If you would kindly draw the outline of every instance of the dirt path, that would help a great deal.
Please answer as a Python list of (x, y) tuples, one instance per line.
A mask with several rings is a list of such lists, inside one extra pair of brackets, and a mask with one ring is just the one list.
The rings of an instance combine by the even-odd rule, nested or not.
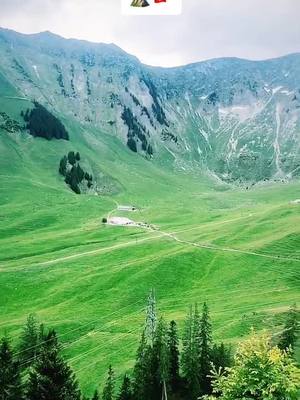
[[(153, 235), (150, 236), (121, 243), (115, 245), (93, 250), (82, 252), (67, 256), (56, 258), (52, 260), (42, 262), (38, 262), (30, 265), (27, 267), (48, 266), (56, 264), (56, 263), (68, 261), (87, 256), (100, 254), (104, 252), (111, 251), (143, 243), (148, 241), (157, 240), (164, 237), (173, 240), (178, 243), (202, 249), (210, 250), (216, 252), (226, 252), (249, 255), (280, 261), (287, 261), (300, 262), (299, 258), (288, 257), (271, 254), (259, 253), (254, 251), (231, 248), (217, 246), (203, 243), (199, 243), (178, 238), (178, 234), (198, 229), (204, 226), (214, 225), (213, 226), (227, 223), (238, 220), (252, 217), (255, 214), (250, 214), (248, 215), (214, 223), (209, 223), (190, 228), (180, 230), (173, 232), (150, 230), (147, 231)], [(10, 271), (15, 270), (19, 270), (19, 267), (15, 268), (14, 267), (7, 269)], [(108, 214), (110, 215), (117, 209), (114, 209)], [(0, 270), (7, 271), (3, 266)], [(119, 203), (115, 202), (117, 206), (117, 208)]]
[(239, 253), (249, 255), (257, 256), (267, 258), (275, 260), (292, 261), (300, 262), (300, 258), (286, 257), (278, 255), (267, 254), (244, 250), (239, 249), (229, 248), (203, 244), (189, 241), (180, 239), (174, 234), (165, 232), (161, 232), (165, 236), (169, 237), (177, 242), (182, 244), (186, 244), (194, 247), (206, 249), (214, 251), (228, 252), (235, 253)]
[(113, 200), (114, 204), (115, 202), (116, 208), (112, 209), (107, 215), (107, 220), (109, 220), (109, 219), (114, 212), (118, 210), (119, 204), (116, 200)]

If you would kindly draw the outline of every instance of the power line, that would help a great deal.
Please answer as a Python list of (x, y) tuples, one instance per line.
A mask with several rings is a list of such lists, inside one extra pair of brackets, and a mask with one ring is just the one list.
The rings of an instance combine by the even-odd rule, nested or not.
[[(100, 320), (102, 318), (98, 318), (78, 327), (67, 331), (60, 335), (60, 338), (65, 336), (71, 333), (75, 332), (96, 322)], [(129, 307), (131, 307), (140, 303), (141, 303), (141, 300), (138, 300), (140, 301), (128, 305), (109, 314), (104, 317), (106, 318), (109, 316), (114, 315), (120, 312)], [(16, 353), (16, 355), (19, 355), (27, 351), (27, 350), (31, 350), (35, 348), (39, 347), (39, 344), (32, 346), (25, 349)], [(105, 323), (104, 322), (104, 326), (114, 321), (115, 320), (113, 320)]]

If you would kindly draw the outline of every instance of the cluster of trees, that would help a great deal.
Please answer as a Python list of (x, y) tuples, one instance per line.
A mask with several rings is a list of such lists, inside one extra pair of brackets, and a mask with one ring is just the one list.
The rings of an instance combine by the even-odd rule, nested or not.
[(160, 104), (160, 99), (158, 95), (157, 90), (155, 86), (151, 80), (144, 77), (142, 80), (148, 88), (150, 94), (153, 100), (152, 109), (153, 113), (155, 116), (158, 122), (162, 125), (169, 126), (165, 113), (161, 105)]
[(30, 110), (28, 108), (25, 113), (22, 110), (21, 115), (24, 119), (26, 123), (26, 129), (28, 129), (31, 135), (35, 137), (41, 137), (50, 140), (54, 138), (59, 139), (69, 140), (69, 135), (66, 129), (59, 119), (52, 114), (44, 107), (36, 101), (34, 103), (34, 108)]
[(82, 169), (79, 163), (81, 158), (79, 152), (70, 151), (66, 157), (66, 155), (61, 158), (59, 165), (59, 173), (65, 177), (65, 181), (75, 193), (80, 194), (81, 192), (79, 184), (86, 180), (87, 188), (91, 188), (93, 184), (93, 176)]
[[(154, 295), (151, 291), (148, 301), (145, 329), (142, 334), (132, 377), (125, 375), (119, 393), (115, 396), (114, 372), (110, 366), (102, 398), (106, 400), (151, 400), (184, 399), (188, 400), (199, 399), (213, 400), (217, 398), (224, 400), (250, 399), (265, 400), (298, 400), (300, 385), (300, 371), (292, 357), (292, 351), (296, 343), (297, 338), (299, 314), (295, 305), (289, 310), (284, 328), (276, 342), (266, 334), (258, 335), (253, 331), (249, 339), (239, 345), (234, 358), (231, 354), (231, 349), (223, 344), (213, 344), (212, 335), (212, 330), (208, 306), (204, 303), (200, 314), (197, 305), (191, 307), (185, 321), (185, 326), (182, 339), (182, 350), (179, 352), (179, 339), (176, 321), (171, 321), (168, 326), (162, 318), (158, 319), (156, 315)], [(100, 398), (96, 391), (94, 399)]]
[(0, 400), (81, 400), (82, 398), (77, 381), (74, 374), (61, 355), (61, 347), (58, 340), (56, 332), (51, 329), (47, 331), (43, 325), (38, 326), (37, 322), (34, 316), (30, 315), (24, 328), (18, 348), (14, 351), (7, 337), (2, 338), (0, 345)]
[(152, 400), (161, 399), (166, 400), (170, 397), (193, 400), (204, 394), (211, 393), (211, 381), (210, 377), (211, 361), (219, 369), (223, 369), (231, 364), (231, 350), (223, 344), (213, 346), (211, 324), (207, 304), (203, 305), (202, 314), (199, 313), (197, 305), (191, 308), (185, 322), (185, 327), (182, 339), (182, 352), (179, 351), (179, 336), (176, 322), (172, 320), (168, 326), (163, 318), (157, 318), (155, 308), (155, 299), (152, 291), (148, 300), (145, 329), (142, 335), (136, 358), (136, 362), (133, 372), (132, 399), (141, 400)]
[(124, 107), (121, 117), (128, 128), (128, 136), (127, 145), (132, 152), (137, 152), (137, 140), (141, 141), (141, 146), (143, 151), (150, 156), (154, 155), (153, 154), (153, 150), (152, 146), (148, 142), (146, 135), (145, 136), (146, 129), (137, 119), (129, 108)]
[[(132, 376), (125, 374), (121, 386), (117, 392), (115, 374), (113, 368), (109, 367), (106, 381), (101, 394), (96, 390), (90, 400), (184, 400), (202, 399), (211, 400), (217, 398), (225, 400), (243, 399), (272, 400), (297, 400), (300, 372), (292, 358), (292, 347), (296, 342), (298, 326), (298, 313), (295, 307), (289, 311), (286, 326), (279, 338), (278, 346), (266, 335), (257, 335), (253, 333), (249, 339), (239, 346), (233, 359), (230, 349), (223, 344), (213, 344), (209, 311), (205, 302), (200, 314), (197, 305), (191, 307), (186, 319), (182, 340), (181, 353), (177, 325), (174, 320), (167, 324), (163, 318), (157, 318), (155, 297), (152, 290), (148, 299), (145, 328), (142, 333), (136, 356)], [(55, 331), (38, 324), (34, 316), (30, 314), (21, 336), (19, 345), (14, 351), (8, 338), (4, 337), (0, 344), (0, 400), (89, 400), (81, 394), (75, 375), (61, 355), (61, 348)]]

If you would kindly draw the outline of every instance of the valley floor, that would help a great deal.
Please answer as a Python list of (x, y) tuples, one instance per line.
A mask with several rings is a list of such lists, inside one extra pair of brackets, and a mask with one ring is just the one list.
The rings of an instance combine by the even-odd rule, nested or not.
[[(250, 327), (280, 332), (284, 313), (293, 302), (299, 301), (300, 231), (299, 205), (289, 203), (297, 196), (298, 184), (260, 187), (249, 192), (194, 184), (189, 191), (179, 179), (180, 185), (171, 193), (160, 196), (146, 192), (133, 195), (121, 194), (114, 200), (89, 196), (77, 196), (67, 192), (60, 195), (55, 191), (44, 191), (39, 183), (33, 183), (35, 197), (26, 191), (13, 206), (3, 197), (0, 209), (1, 239), (0, 243), (1, 335), (7, 330), (15, 340), (27, 315), (33, 311), (41, 321), (56, 328), (64, 345), (65, 355), (79, 377), (83, 389), (89, 394), (102, 381), (108, 365), (115, 365), (119, 374), (131, 368), (144, 318), (145, 299), (150, 288), (155, 288), (158, 300), (159, 312), (169, 320), (176, 319), (181, 327), (189, 305), (195, 302), (207, 301), (211, 311), (215, 339), (223, 339), (234, 344), (249, 334)], [(142, 209), (134, 214), (138, 220), (157, 225), (157, 230), (108, 226), (101, 223), (101, 218), (115, 209), (115, 200), (137, 204)], [(2, 182), (19, 187), (18, 179), (2, 177)], [(118, 211), (118, 215), (131, 218), (130, 213)]]

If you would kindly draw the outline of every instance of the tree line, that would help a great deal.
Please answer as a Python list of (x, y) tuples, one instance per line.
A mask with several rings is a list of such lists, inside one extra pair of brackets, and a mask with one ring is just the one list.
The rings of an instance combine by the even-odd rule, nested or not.
[(133, 114), (130, 108), (124, 106), (121, 116), (122, 119), (128, 128), (127, 141), (127, 145), (131, 151), (138, 152), (137, 141), (138, 139), (141, 143), (141, 148), (144, 152), (150, 156), (154, 155), (153, 154), (153, 149), (146, 136), (149, 136), (149, 132), (147, 132), (145, 126), (143, 126)]
[(35, 137), (41, 137), (50, 140), (54, 138), (59, 139), (69, 140), (69, 134), (65, 127), (60, 120), (51, 113), (43, 106), (36, 101), (34, 103), (34, 108), (30, 110), (28, 108), (25, 113), (21, 110), (21, 115), (26, 123), (26, 129), (28, 129), (30, 134)]
[(80, 185), (84, 180), (88, 188), (91, 188), (93, 185), (93, 176), (82, 169), (79, 163), (81, 158), (79, 152), (69, 151), (68, 155), (64, 155), (61, 159), (59, 165), (59, 172), (65, 179), (65, 183), (69, 185), (69, 187), (77, 194), (81, 194)]
[(145, 325), (141, 335), (132, 372), (123, 376), (121, 387), (117, 390), (114, 369), (109, 365), (106, 382), (101, 392), (96, 390), (90, 399), (82, 395), (75, 375), (61, 354), (62, 348), (55, 330), (46, 328), (43, 324), (39, 325), (34, 315), (29, 315), (22, 332), (18, 346), (13, 348), (8, 337), (3, 337), (0, 344), (0, 400), (174, 400), (214, 399), (219, 398), (225, 400), (243, 399), (296, 400), (299, 387), (300, 371), (292, 357), (297, 338), (299, 313), (294, 305), (288, 312), (284, 328), (275, 341), (266, 334), (260, 335), (252, 333), (249, 339), (239, 345), (233, 357), (231, 348), (222, 343), (214, 343), (212, 336), (212, 325), (208, 305), (204, 303), (200, 312), (197, 304), (190, 308), (185, 320), (184, 329), (180, 340), (176, 321), (167, 322), (157, 315), (155, 295), (152, 290), (148, 298)]

